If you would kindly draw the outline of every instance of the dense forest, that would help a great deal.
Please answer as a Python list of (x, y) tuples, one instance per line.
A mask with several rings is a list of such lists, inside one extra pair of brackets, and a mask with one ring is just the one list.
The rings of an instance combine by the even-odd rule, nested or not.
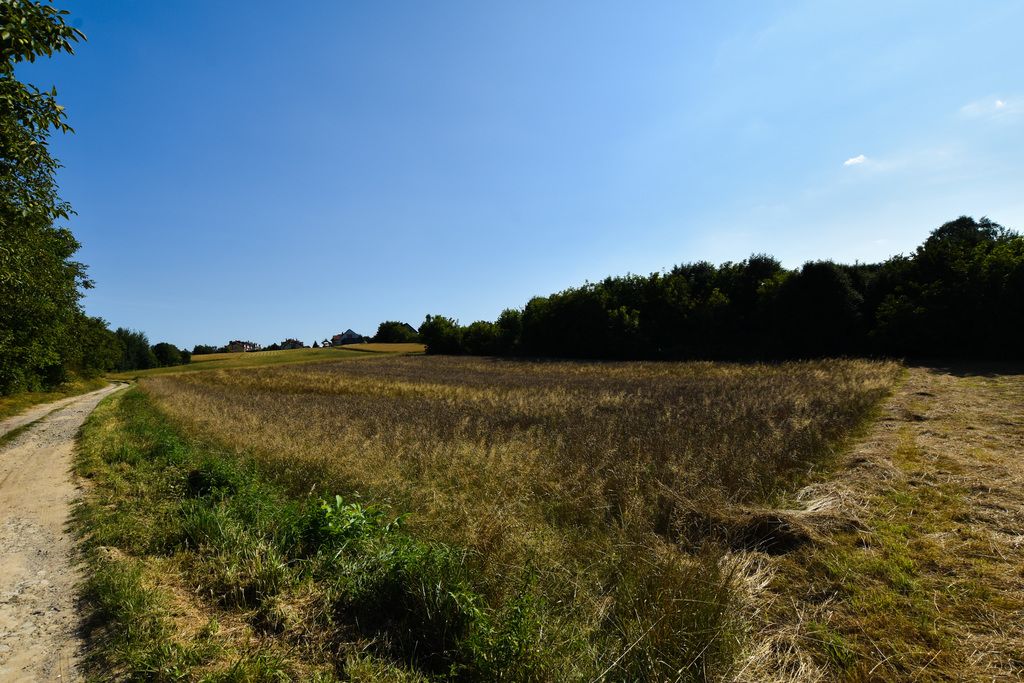
[(16, 78), (16, 65), (59, 53), (72, 53), (73, 44), (85, 36), (65, 23), (66, 12), (28, 0), (0, 1), (0, 204), (0, 395), (55, 387), (73, 375), (92, 376), (112, 369), (133, 369), (188, 362), (171, 344), (150, 345), (144, 334), (121, 329), (112, 332), (104, 319), (86, 316), (80, 304), (83, 290), (93, 286), (82, 263), (73, 260), (80, 244), (63, 224), (74, 212), (59, 196), (56, 175), (61, 164), (49, 153), (48, 142), (52, 132), (71, 133), (63, 107), (57, 103), (55, 88), (45, 92)]
[(1020, 358), (1024, 319), (1024, 237), (987, 219), (961, 217), (938, 228), (909, 256), (896, 256), (880, 264), (843, 265), (827, 261), (808, 262), (795, 271), (787, 269), (769, 255), (755, 255), (739, 263), (694, 263), (677, 266), (668, 272), (614, 277), (531, 300), (521, 309), (506, 309), (495, 322), (477, 321), (465, 327), (445, 316), (428, 316), (419, 331), (429, 353), (635, 359), (773, 359), (841, 355), (950, 358)]

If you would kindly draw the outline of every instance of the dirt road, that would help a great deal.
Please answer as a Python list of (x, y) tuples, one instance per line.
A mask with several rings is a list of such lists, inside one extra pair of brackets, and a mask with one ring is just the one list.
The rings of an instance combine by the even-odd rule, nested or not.
[(70, 473), (75, 436), (84, 420), (102, 398), (125, 386), (118, 383), (95, 392), (39, 406), (19, 416), (0, 422), (0, 436), (39, 420), (0, 448), (0, 681), (77, 680), (76, 659), (80, 644), (77, 637), (76, 586), (79, 577), (72, 561), (73, 541), (67, 529), (71, 505), (79, 493)]

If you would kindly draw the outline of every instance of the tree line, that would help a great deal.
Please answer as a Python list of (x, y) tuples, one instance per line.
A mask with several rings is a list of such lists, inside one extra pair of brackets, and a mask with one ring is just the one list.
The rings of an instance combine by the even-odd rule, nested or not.
[(429, 314), (419, 331), (428, 353), (611, 359), (778, 359), (841, 355), (868, 355), (914, 357), (1020, 358), (1024, 318), (1024, 237), (989, 220), (964, 216), (938, 227), (911, 255), (899, 255), (877, 264), (841, 264), (830, 261), (807, 262), (800, 269), (786, 269), (771, 255), (754, 255), (739, 263), (728, 262), (717, 266), (704, 261), (676, 266), (667, 272), (613, 277), (528, 301), (522, 309), (505, 309), (495, 322), (478, 321), (464, 327), (450, 317)]
[[(234, 340), (223, 346), (200, 344), (195, 345), (192, 350), (192, 355), (200, 355), (248, 351), (254, 352), (329, 347), (331, 346), (331, 340), (325, 338), (321, 344), (315, 340), (310, 347), (298, 339), (290, 338), (279, 343), (275, 343), (265, 347), (250, 341)], [(398, 321), (385, 321), (379, 324), (376, 334), (371, 337), (357, 336), (362, 342), (385, 343), (407, 343), (421, 341), (416, 328), (404, 322)]]

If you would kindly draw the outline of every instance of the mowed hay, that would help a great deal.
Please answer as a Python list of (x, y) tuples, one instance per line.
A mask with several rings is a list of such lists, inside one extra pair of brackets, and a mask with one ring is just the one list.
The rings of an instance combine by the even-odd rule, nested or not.
[(845, 360), (765, 365), (694, 363), (579, 363), (433, 357), (390, 357), (339, 364), (311, 364), (150, 378), (142, 386), (168, 414), (196, 433), (252, 456), (297, 494), (360, 496), (410, 514), (408, 528), (421, 536), (464, 548), (483, 592), (497, 602), (530, 586), (545, 603), (543, 630), (559, 672), (592, 677), (611, 665), (614, 678), (697, 678), (726, 669), (736, 633), (730, 620), (729, 571), (720, 561), (731, 540), (718, 538), (713, 524), (702, 539), (693, 519), (728, 519), (722, 510), (770, 506), (827, 463), (833, 452), (889, 390), (900, 369), (895, 364)]

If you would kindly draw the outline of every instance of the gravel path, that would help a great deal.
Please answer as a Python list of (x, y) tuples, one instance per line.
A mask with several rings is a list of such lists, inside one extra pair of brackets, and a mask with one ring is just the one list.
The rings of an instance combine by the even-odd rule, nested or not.
[(0, 435), (38, 420), (11, 441), (0, 446), (0, 681), (77, 681), (76, 659), (80, 644), (77, 633), (76, 588), (79, 576), (73, 561), (74, 540), (67, 529), (71, 505), (79, 493), (70, 473), (72, 453), (80, 426), (102, 398), (125, 386), (117, 383), (91, 393), (36, 407), (21, 415), (0, 422)]

